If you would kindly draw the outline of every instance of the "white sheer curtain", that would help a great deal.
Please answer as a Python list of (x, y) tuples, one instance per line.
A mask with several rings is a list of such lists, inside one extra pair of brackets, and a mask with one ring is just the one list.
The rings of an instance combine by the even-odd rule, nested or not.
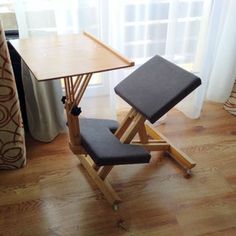
[[(236, 50), (236, 29), (234, 25), (236, 21), (236, 15), (234, 11), (236, 4), (236, 0), (121, 0), (117, 1), (107, 0), (70, 0), (66, 1), (60, 0), (43, 0), (39, 1), (27, 0), (15, 0), (16, 9), (21, 36), (30, 36), (52, 33), (56, 34), (77, 33), (86, 30), (94, 34), (117, 50), (135, 61), (137, 67), (156, 54), (160, 55), (186, 69), (200, 76), (203, 82), (202, 86), (176, 107), (181, 110), (188, 116), (194, 118), (199, 117), (204, 99), (223, 102), (228, 98), (235, 79)], [(109, 74), (110, 80), (110, 99), (114, 113), (115, 101), (113, 87), (132, 70), (120, 70)]]
[(225, 102), (229, 96), (233, 87), (234, 82), (236, 77), (236, 26), (235, 28), (236, 16), (235, 12), (236, 6), (236, 0), (223, 0), (219, 1), (214, 1), (212, 9), (211, 20), (209, 25), (208, 38), (205, 50), (205, 58), (208, 58), (208, 54), (212, 56), (209, 60), (205, 60), (202, 69), (203, 76), (207, 77), (209, 81), (209, 85), (207, 91), (207, 99), (219, 102)]

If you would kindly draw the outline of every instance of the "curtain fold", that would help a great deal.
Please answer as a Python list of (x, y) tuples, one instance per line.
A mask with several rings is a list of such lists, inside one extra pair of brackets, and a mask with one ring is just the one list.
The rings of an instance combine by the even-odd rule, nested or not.
[(205, 100), (223, 103), (227, 100), (231, 92), (236, 76), (236, 28), (233, 26), (236, 21), (236, 17), (234, 9), (236, 9), (236, 1), (232, 0), (213, 0), (211, 6), (209, 13), (209, 18), (207, 22), (206, 29), (201, 35), (204, 39), (203, 43), (199, 38), (199, 49), (193, 67), (193, 71), (197, 71), (197, 75), (202, 79), (202, 86), (189, 96), (191, 98), (185, 100), (177, 106), (182, 111), (190, 118), (199, 118), (203, 104)]
[(207, 41), (205, 49), (205, 58), (202, 70), (202, 77), (208, 81), (208, 86), (206, 92), (206, 96), (207, 100), (209, 100), (224, 103), (228, 98), (232, 90), (236, 76), (236, 27), (234, 27), (234, 22), (236, 22), (236, 16), (235, 12), (236, 6), (236, 1), (232, 0), (215, 0), (213, 4)]
[(224, 105), (224, 109), (231, 113), (232, 114), (236, 116), (236, 81), (235, 81), (233, 89), (229, 98), (225, 103)]
[[(28, 123), (30, 133), (34, 139), (45, 142), (49, 142), (53, 140), (57, 135), (65, 130), (65, 125), (66, 123), (64, 117), (63, 105), (61, 102), (62, 92), (61, 81), (59, 80), (43, 82), (38, 82), (34, 76), (22, 60), (22, 80), (24, 88)], [(30, 30), (33, 25), (41, 22), (35, 22), (35, 17), (33, 13), (29, 11), (27, 12), (24, 4), (27, 4), (27, 1), (15, 1), (15, 5), (16, 15), (17, 19), (20, 38), (26, 38), (34, 36), (35, 34), (38, 35), (50, 34), (54, 32), (40, 31), (33, 32)], [(53, 18), (48, 17), (48, 21), (47, 24), (52, 25), (54, 20)], [(32, 1), (28, 1), (28, 4), (32, 3)], [(40, 17), (44, 18), (43, 13)], [(43, 60), (47, 59), (42, 57), (42, 61)]]
[(13, 71), (10, 57), (4, 32), (2, 25), (0, 20), (0, 169), (14, 169), (23, 167), (26, 163), (26, 153), (25, 144), (24, 129), (23, 127), (17, 90)]
[(23, 61), (22, 64), (22, 79), (25, 90), (25, 96), (27, 115), (28, 120), (29, 130), (33, 138), (37, 140), (45, 142), (49, 142), (53, 140), (59, 133), (65, 131), (64, 109), (61, 102), (62, 92), (60, 81), (56, 81), (38, 82), (34, 76), (27, 67)]

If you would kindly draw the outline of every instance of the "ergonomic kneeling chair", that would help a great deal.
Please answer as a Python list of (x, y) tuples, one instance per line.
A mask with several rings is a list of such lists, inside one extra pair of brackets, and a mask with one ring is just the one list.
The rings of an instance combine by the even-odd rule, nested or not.
[[(201, 84), (201, 80), (194, 75), (173, 64), (159, 56), (154, 56), (115, 87), (115, 92), (132, 107), (120, 125), (116, 121), (110, 120), (79, 118), (82, 151), (78, 156), (82, 164), (104, 195), (108, 202), (115, 206), (122, 200), (116, 193), (111, 186), (105, 179), (115, 165), (144, 163), (148, 163), (151, 157), (150, 151), (167, 151), (188, 173), (196, 164), (185, 154), (171, 144), (168, 139), (161, 134), (152, 129), (150, 125), (144, 123), (147, 120), (152, 123), (156, 122), (160, 118), (191, 92)], [(140, 139), (133, 140), (137, 133)]]

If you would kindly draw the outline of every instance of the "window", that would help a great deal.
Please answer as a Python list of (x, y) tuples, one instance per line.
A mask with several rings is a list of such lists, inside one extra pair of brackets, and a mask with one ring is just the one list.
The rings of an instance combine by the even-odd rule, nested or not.
[(124, 46), (124, 53), (129, 57), (133, 58), (137, 63), (139, 65), (143, 63), (149, 58), (156, 54), (160, 55), (167, 58), (177, 64), (191, 70), (194, 62), (199, 41), (199, 34), (209, 11), (210, 1), (198, 0), (181, 0), (177, 2), (169, 0), (149, 0), (151, 1), (140, 0), (134, 1), (131, 0), (127, 1), (123, 1), (122, 11), (124, 11), (124, 15), (123, 26), (124, 30), (123, 34)]
[(3, 25), (5, 31), (13, 30), (17, 30), (18, 28), (17, 24), (16, 17), (13, 6), (12, 2), (9, 0), (1, 0), (0, 5), (0, 19)]

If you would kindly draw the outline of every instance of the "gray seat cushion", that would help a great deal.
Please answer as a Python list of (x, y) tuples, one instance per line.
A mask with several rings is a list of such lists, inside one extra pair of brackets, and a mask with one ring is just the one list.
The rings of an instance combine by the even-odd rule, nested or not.
[(194, 75), (195, 74), (190, 73), (159, 56), (155, 56), (148, 61), (131, 74), (125, 79), (115, 87), (115, 92), (128, 103), (135, 108), (142, 114), (152, 123), (156, 121), (196, 88), (201, 84), (201, 79)]
[(146, 150), (141, 147), (128, 144), (124, 144), (119, 141), (113, 134), (119, 125), (116, 121), (111, 120), (95, 119), (89, 119), (81, 118), (80, 123), (81, 141), (83, 146), (93, 160), (97, 165), (107, 165), (130, 164), (145, 163), (149, 162), (150, 158), (150, 154)]

